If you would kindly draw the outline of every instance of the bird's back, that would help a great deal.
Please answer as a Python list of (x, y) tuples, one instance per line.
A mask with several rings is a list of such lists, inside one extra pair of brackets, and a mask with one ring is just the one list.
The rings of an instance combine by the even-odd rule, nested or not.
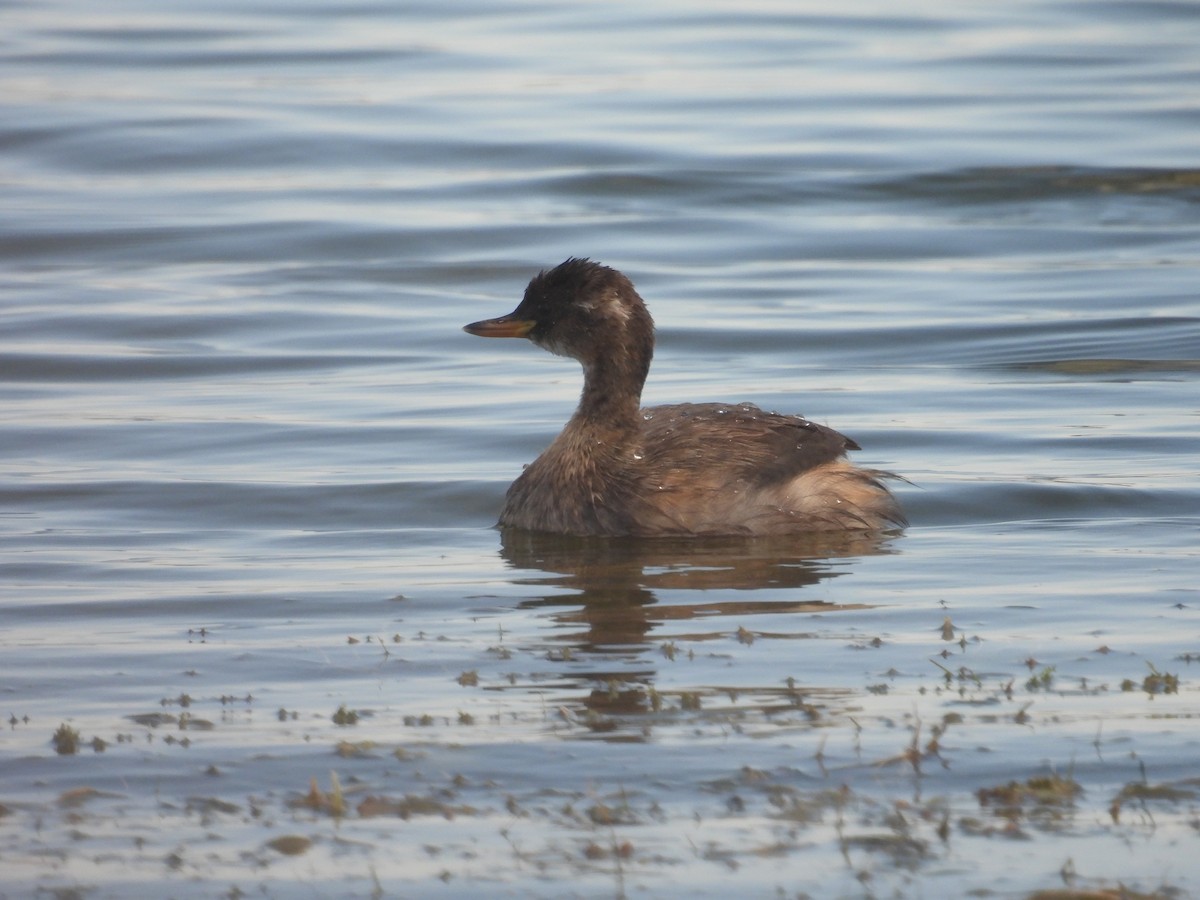
[(636, 495), (648, 509), (637, 515), (646, 533), (724, 533), (771, 534), (833, 529), (879, 529), (905, 524), (897, 503), (879, 480), (885, 474), (856, 468), (844, 459), (847, 451), (860, 449), (857, 444), (837, 431), (802, 418), (763, 411), (755, 405), (710, 403), (661, 406), (642, 409), (640, 480)]

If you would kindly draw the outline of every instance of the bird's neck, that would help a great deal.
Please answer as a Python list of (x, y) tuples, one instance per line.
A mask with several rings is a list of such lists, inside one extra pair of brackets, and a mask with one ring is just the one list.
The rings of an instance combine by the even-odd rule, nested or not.
[(584, 362), (584, 384), (579, 405), (571, 423), (578, 426), (612, 429), (637, 428), (642, 389), (649, 370), (651, 351), (615, 353)]

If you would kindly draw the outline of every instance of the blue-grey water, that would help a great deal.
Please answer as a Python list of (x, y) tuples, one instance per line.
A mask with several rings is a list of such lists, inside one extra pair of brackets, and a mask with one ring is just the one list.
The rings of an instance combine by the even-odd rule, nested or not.
[[(729, 897), (930, 897), (1130, 889), (1170, 898), (1199, 892), (1200, 730), (1200, 6), (1190, 2), (886, 2), (266, 3), (40, 0), (0, 6), (0, 483), (0, 897)], [(521, 342), (479, 341), (460, 325), (511, 310), (532, 274), (573, 254), (615, 265), (635, 280), (659, 324), (647, 402), (747, 401), (826, 422), (858, 440), (860, 463), (897, 472), (911, 528), (882, 540), (620, 542), (512, 538), (492, 529), (507, 485), (571, 415), (581, 381), (578, 366)]]

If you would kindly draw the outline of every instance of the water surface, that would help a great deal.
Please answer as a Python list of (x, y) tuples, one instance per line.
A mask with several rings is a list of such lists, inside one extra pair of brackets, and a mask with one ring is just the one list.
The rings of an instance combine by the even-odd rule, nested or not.
[[(0, 147), (5, 201), (0, 216), (0, 678), (11, 719), (0, 749), (0, 842), (5, 896), (766, 896), (1023, 896), (1049, 888), (1194, 894), (1200, 775), (1197, 721), (1200, 284), (1200, 16), (1192, 3), (859, 4), (843, 9), (815, 3), (485, 4), (85, 4), (54, 0), (6, 6)], [(560, 540), (494, 530), (506, 486), (569, 417), (581, 383), (577, 366), (522, 343), (472, 339), (460, 325), (510, 310), (537, 269), (589, 255), (629, 273), (656, 315), (659, 342), (646, 402), (747, 401), (827, 422), (860, 442), (859, 462), (898, 472), (911, 527), (898, 536), (789, 542)], [(76, 754), (57, 754), (54, 734), (80, 737)]]

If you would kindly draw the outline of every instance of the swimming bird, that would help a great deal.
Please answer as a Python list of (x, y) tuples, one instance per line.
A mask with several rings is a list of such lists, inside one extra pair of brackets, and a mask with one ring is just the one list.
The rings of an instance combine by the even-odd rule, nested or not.
[(898, 502), (882, 482), (890, 473), (855, 467), (844, 455), (860, 446), (835, 430), (798, 416), (768, 412), (748, 403), (688, 403), (640, 408), (640, 401), (654, 349), (654, 321), (631, 281), (617, 270), (583, 258), (572, 258), (532, 278), (517, 309), (507, 315), (466, 325), (463, 330), (480, 337), (526, 338), (550, 352), (580, 361), (585, 379), (578, 407), (559, 435), (508, 488), (500, 526), (571, 535), (774, 535), (833, 530), (883, 530), (907, 524)]

